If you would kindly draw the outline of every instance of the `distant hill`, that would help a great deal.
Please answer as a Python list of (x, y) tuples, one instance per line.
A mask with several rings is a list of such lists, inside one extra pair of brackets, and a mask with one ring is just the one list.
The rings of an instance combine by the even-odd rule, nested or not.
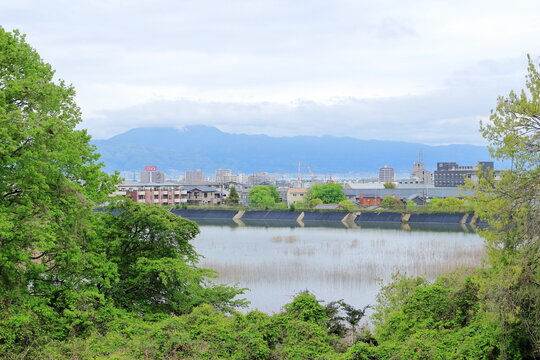
[(231, 169), (235, 172), (251, 173), (259, 171), (265, 171), (273, 173), (293, 173), (297, 172), (298, 160), (318, 174), (376, 173), (380, 167), (386, 165), (395, 168), (398, 173), (409, 173), (421, 149), (428, 170), (434, 170), (437, 161), (454, 161), (463, 165), (474, 165), (477, 161), (490, 160), (486, 147), (470, 145), (457, 145), (431, 146), (415, 143), (373, 140), (362, 140), (349, 137), (319, 136), (272, 137), (264, 135), (249, 135), (225, 133), (213, 127), (199, 126), (191, 126), (181, 130), (174, 128), (136, 128), (106, 140), (93, 140), (102, 156), (107, 171), (141, 171), (145, 165), (156, 165), (162, 170), (175, 169), (181, 171), (196, 169), (201, 169), (211, 176), (217, 168)]

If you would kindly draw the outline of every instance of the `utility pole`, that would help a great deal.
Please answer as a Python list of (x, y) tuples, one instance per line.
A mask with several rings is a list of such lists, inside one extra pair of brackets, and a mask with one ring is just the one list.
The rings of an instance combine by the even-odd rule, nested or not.
[(297, 179), (299, 183), (300, 188), (302, 185), (301, 168), (301, 161), (298, 161), (298, 172)]

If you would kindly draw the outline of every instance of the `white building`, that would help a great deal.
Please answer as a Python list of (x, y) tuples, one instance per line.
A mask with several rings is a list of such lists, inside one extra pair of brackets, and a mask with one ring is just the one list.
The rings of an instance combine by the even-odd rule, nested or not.
[(394, 169), (385, 165), (385, 166), (379, 169), (379, 182), (385, 183), (388, 182), (393, 182), (394, 180)]

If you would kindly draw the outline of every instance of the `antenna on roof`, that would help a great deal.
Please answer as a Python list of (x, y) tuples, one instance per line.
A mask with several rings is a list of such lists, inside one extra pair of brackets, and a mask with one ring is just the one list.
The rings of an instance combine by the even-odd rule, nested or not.
[(423, 153), (422, 149), (420, 149), (419, 154), (419, 163), (423, 163), (424, 161), (423, 157)]

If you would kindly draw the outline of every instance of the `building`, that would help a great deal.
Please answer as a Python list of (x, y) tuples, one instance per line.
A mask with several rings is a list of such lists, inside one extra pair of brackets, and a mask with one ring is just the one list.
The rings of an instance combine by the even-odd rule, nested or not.
[(179, 205), (187, 202), (187, 192), (183, 189), (181, 185), (172, 183), (164, 183), (160, 184), (150, 183), (121, 183), (123, 184), (117, 185), (118, 191), (112, 195), (122, 195), (130, 197), (134, 202), (163, 205)]
[(356, 204), (369, 206), (370, 205), (375, 205), (387, 196), (393, 196), (400, 199), (406, 199), (413, 195), (417, 195), (425, 201), (432, 198), (437, 198), (456, 197), (460, 198), (473, 195), (472, 191), (455, 187), (435, 187), (432, 185), (410, 185), (412, 186), (400, 187), (393, 189), (377, 188), (369, 187), (363, 188), (355, 187), (351, 189), (344, 189), (347, 200), (349, 200)]
[(290, 206), (297, 203), (298, 202), (305, 201), (305, 197), (306, 195), (308, 190), (304, 188), (289, 188), (287, 192), (287, 205)]
[(394, 169), (385, 165), (385, 166), (379, 169), (379, 182), (384, 183), (389, 182), (393, 182), (394, 180)]
[[(383, 199), (380, 197), (376, 195), (372, 194), (359, 194), (358, 198), (356, 200), (356, 197), (351, 200), (352, 202), (362, 206), (379, 206), (381, 203)], [(346, 197), (349, 199), (349, 196)]]
[(421, 162), (415, 162), (413, 165), (413, 170), (411, 174), (411, 180), (416, 182), (418, 184), (422, 184), (429, 185), (433, 184), (433, 174), (432, 172), (425, 169), (424, 163), (420, 161)]
[(234, 181), (238, 180), (233, 176), (231, 169), (217, 169), (215, 175), (215, 182), (218, 183), (224, 183)]
[(206, 179), (205, 178), (203, 171), (199, 169), (195, 170), (185, 172), (185, 177), (184, 182), (189, 184), (204, 183)]
[(187, 194), (187, 203), (191, 205), (206, 206), (214, 206), (221, 205), (224, 199), (223, 192), (218, 189), (214, 187), (206, 186), (185, 186), (184, 190)]
[(140, 177), (140, 182), (143, 183), (154, 183), (158, 184), (165, 183), (165, 173), (163, 172), (157, 171), (157, 166), (145, 166), (144, 169), (145, 171), (141, 172)]
[(248, 177), (248, 184), (253, 186), (260, 185), (267, 185), (275, 183), (275, 179), (266, 172), (258, 172), (253, 174)]
[(479, 162), (478, 165), (470, 166), (460, 166), (455, 162), (437, 162), (437, 169), (434, 173), (434, 183), (435, 187), (456, 187), (465, 185), (466, 179), (477, 180), (477, 175), (479, 171), (487, 171), (494, 168), (493, 162)]

